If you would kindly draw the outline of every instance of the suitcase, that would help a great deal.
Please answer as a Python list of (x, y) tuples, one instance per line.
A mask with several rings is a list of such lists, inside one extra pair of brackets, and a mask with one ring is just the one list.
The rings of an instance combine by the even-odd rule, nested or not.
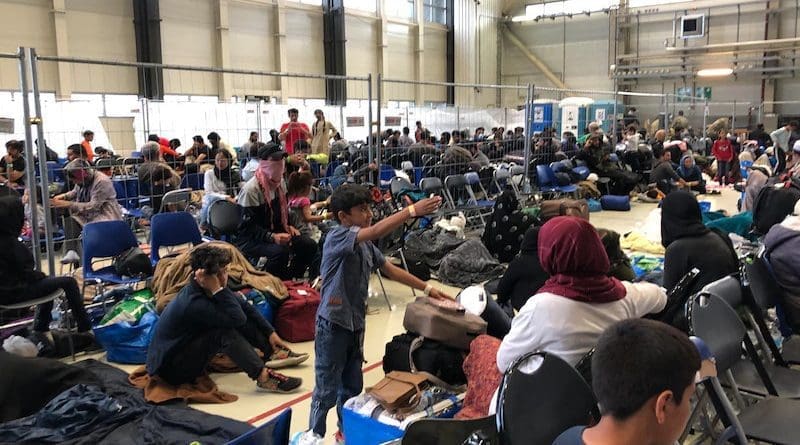
[(558, 216), (573, 216), (582, 218), (588, 221), (589, 219), (589, 207), (587, 201), (583, 199), (579, 200), (569, 199), (560, 199), (558, 200), (549, 200), (542, 202), (540, 206), (541, 208), (540, 218), (545, 221)]
[(624, 211), (628, 211), (631, 209), (630, 202), (630, 197), (626, 195), (605, 195), (600, 198), (600, 202), (603, 210)]
[(487, 323), (480, 317), (466, 312), (462, 306), (457, 303), (437, 300), (427, 297), (418, 297), (415, 301), (409, 304), (406, 309), (403, 322), (404, 329), (427, 339), (435, 340), (445, 345), (462, 350), (468, 351), (472, 340), (479, 335), (486, 333)]
[[(416, 370), (428, 372), (449, 384), (455, 386), (463, 385), (467, 383), (466, 377), (463, 370), (464, 352), (458, 349), (446, 346), (434, 340), (423, 339), (421, 343), (413, 353), (414, 366)], [(391, 341), (385, 345), (385, 354), (383, 358), (383, 369), (386, 374), (392, 371), (401, 371), (412, 372), (409, 353), (412, 343), (418, 338), (415, 334), (405, 333), (393, 337)]]
[(289, 296), (278, 309), (275, 319), (275, 328), (279, 336), (285, 340), (294, 343), (315, 340), (315, 326), (317, 310), (321, 302), (319, 293), (308, 284), (299, 282), (283, 281), (288, 290)]

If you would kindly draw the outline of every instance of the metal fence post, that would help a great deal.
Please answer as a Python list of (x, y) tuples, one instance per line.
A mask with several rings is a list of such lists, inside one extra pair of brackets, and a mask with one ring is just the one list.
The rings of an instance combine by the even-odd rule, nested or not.
[(376, 158), (379, 165), (382, 163), (382, 153), (381, 155), (383, 138), (382, 131), (382, 121), (381, 123), (382, 115), (382, 74), (378, 72), (377, 77), (376, 85), (377, 91), (376, 93), (377, 97), (377, 120), (376, 131), (377, 135), (376, 152)]
[[(26, 182), (29, 193), (30, 205), (32, 209), (37, 209), (37, 201), (44, 200), (44, 196), (38, 196), (35, 192), (35, 187), (36, 175), (34, 161), (33, 140), (31, 126), (29, 97), (28, 94), (28, 78), (26, 64), (26, 48), (18, 47), (18, 64), (20, 87), (20, 92), (22, 97), (23, 115), (23, 121), (26, 141), (24, 149), (26, 160)], [(32, 249), (35, 265), (35, 270), (41, 270), (40, 240), (38, 226), (38, 212), (32, 210), (31, 215), (32, 239)], [(40, 158), (40, 165), (42, 160), (47, 158)], [(43, 188), (42, 193), (46, 191)]]
[[(39, 167), (41, 179), (43, 196), (49, 189), (49, 180), (46, 162), (40, 162), (47, 159), (43, 126), (43, 116), (41, 104), (38, 77), (38, 71), (36, 51), (34, 48), (29, 48), (29, 60), (32, 83), (33, 97), (34, 107), (36, 115), (36, 119), (38, 140), (41, 142), (38, 147), (39, 159)], [(43, 199), (42, 204), (45, 217), (45, 226), (46, 248), (49, 272), (50, 277), (55, 275), (55, 262), (53, 254), (53, 231), (52, 222), (49, 216), (51, 212), (49, 199)], [(34, 231), (39, 230), (35, 226)], [(38, 245), (34, 248), (38, 249)]]
[(615, 146), (618, 141), (616, 140), (618, 120), (618, 109), (619, 93), (616, 80), (615, 79), (614, 86), (614, 92), (613, 96), (614, 100), (613, 105), (613, 113), (611, 129), (612, 135), (611, 134), (612, 145)]
[(737, 102), (734, 98), (733, 103), (732, 115), (731, 126), (731, 131), (735, 133), (736, 114), (737, 106)]
[(522, 134), (525, 136), (524, 149), (525, 174), (524, 179), (526, 182), (523, 186), (530, 189), (530, 182), (529, 175), (531, 156), (531, 136), (532, 138), (531, 129), (531, 99), (533, 96), (533, 85), (529, 84), (526, 91), (525, 112), (525, 128)]
[(707, 120), (709, 112), (708, 98), (704, 100), (703, 116), (703, 120), (702, 133), (701, 133), (704, 139), (707, 137), (706, 131), (707, 125)]
[(367, 137), (368, 153), (368, 159), (371, 164), (374, 160), (373, 153), (373, 144), (372, 121), (372, 75), (371, 72), (368, 76), (367, 88), (368, 108), (367, 115), (367, 125), (368, 133)]

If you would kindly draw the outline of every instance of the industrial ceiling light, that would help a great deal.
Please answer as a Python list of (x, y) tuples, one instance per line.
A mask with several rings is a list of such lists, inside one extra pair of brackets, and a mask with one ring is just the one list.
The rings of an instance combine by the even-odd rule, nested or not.
[(733, 74), (733, 69), (729, 68), (713, 68), (709, 69), (702, 69), (697, 72), (697, 76), (702, 77), (720, 77), (727, 76)]

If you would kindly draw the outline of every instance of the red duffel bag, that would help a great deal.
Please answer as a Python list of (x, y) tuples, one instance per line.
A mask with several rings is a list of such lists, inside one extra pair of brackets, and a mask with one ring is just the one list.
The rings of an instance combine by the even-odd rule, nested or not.
[(279, 336), (286, 341), (294, 343), (315, 340), (315, 325), (317, 310), (321, 301), (319, 292), (306, 283), (302, 282), (284, 281), (289, 293), (288, 297), (278, 309), (275, 319), (275, 328)]

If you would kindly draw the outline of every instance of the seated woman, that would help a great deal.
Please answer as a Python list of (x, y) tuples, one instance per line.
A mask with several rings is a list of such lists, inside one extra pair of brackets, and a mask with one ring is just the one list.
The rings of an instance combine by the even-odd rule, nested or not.
[[(193, 275), (189, 282), (167, 306), (162, 313), (147, 354), (146, 368), (149, 376), (157, 376), (174, 386), (193, 382), (206, 372), (206, 368), (213, 357), (219, 353), (224, 353), (255, 382), (259, 390), (282, 393), (292, 392), (301, 386), (302, 379), (283, 376), (270, 369), (300, 364), (308, 358), (308, 354), (298, 354), (291, 352), (272, 327), (252, 305), (227, 288), (227, 268), (232, 259), (229, 252), (211, 245), (206, 245), (194, 249), (190, 258)], [(267, 362), (258, 356), (254, 348), (263, 352)]]
[(246, 183), (238, 197), (238, 202), (243, 208), (243, 218), (238, 232), (232, 242), (249, 258), (266, 258), (266, 271), (284, 280), (302, 277), (317, 255), (317, 244), (310, 238), (301, 234), (297, 228), (289, 224), (289, 211), (284, 182), (284, 175), (287, 154), (278, 145), (258, 142), (259, 167), (254, 177)]
[(674, 191), (662, 200), (661, 225), (662, 245), (666, 248), (664, 263), (663, 286), (667, 289), (672, 289), (688, 271), (696, 267), (701, 272), (689, 291), (693, 294), (709, 283), (738, 271), (739, 262), (730, 240), (725, 234), (709, 229), (703, 224), (700, 207), (695, 197), (688, 191)]
[[(60, 289), (64, 291), (64, 296), (76, 322), (79, 333), (92, 334), (90, 321), (76, 280), (71, 277), (48, 277), (36, 269), (31, 251), (18, 239), (24, 223), (24, 206), (19, 196), (0, 196), (0, 249), (4, 254), (0, 256), (0, 304), (13, 304), (46, 296)], [(33, 328), (39, 339), (46, 339), (52, 345), (53, 339), (50, 333), (50, 325), (52, 318), (53, 301), (37, 306)]]
[(596, 230), (588, 221), (574, 217), (557, 217), (550, 220), (540, 228), (538, 243), (538, 254), (542, 267), (550, 276), (534, 297), (530, 298), (513, 320), (510, 331), (503, 340), (497, 355), (497, 366), (504, 373), (515, 360), (527, 353), (541, 350), (553, 353), (574, 365), (595, 346), (596, 341), (605, 328), (620, 320), (640, 317), (663, 310), (667, 300), (665, 291), (654, 284), (622, 282), (608, 276), (610, 262)]
[(204, 174), (204, 194), (202, 202), (202, 206), (200, 214), (200, 221), (201, 227), (207, 224), (208, 220), (208, 212), (211, 205), (216, 201), (224, 199), (235, 202), (234, 196), (237, 194), (242, 184), (239, 172), (231, 167), (232, 157), (230, 153), (226, 150), (220, 150), (216, 155), (214, 168), (207, 170)]
[(686, 188), (704, 195), (706, 192), (705, 182), (703, 179), (701, 170), (695, 163), (693, 155), (687, 154), (681, 158), (679, 167), (676, 172), (680, 178), (686, 182)]
[[(70, 217), (65, 219), (64, 229), (66, 238), (65, 247), (66, 253), (65, 258), (73, 256), (79, 257), (81, 249), (81, 243), (79, 237), (83, 226), (92, 222), (122, 220), (122, 210), (116, 199), (116, 192), (110, 178), (103, 174), (98, 174), (86, 160), (76, 159), (65, 165), (65, 171), (70, 183), (74, 184), (74, 188), (70, 191), (53, 197), (50, 202), (50, 207), (58, 209), (69, 209)], [(70, 255), (70, 251), (78, 253)]]

